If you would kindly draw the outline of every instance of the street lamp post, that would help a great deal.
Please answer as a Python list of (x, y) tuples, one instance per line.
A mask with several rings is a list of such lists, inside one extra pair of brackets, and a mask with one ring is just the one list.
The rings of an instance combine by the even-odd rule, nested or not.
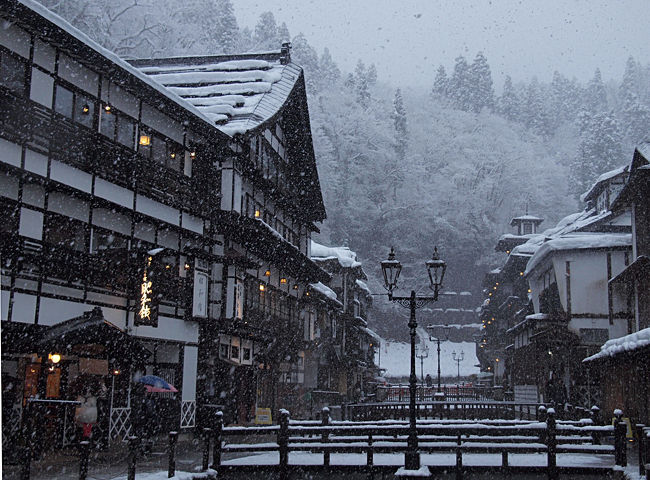
[(409, 389), (409, 432), (407, 442), (407, 450), (405, 454), (405, 470), (418, 470), (420, 466), (420, 455), (418, 449), (418, 443), (416, 425), (416, 391), (417, 387), (415, 345), (416, 329), (417, 325), (416, 318), (416, 309), (429, 303), (437, 301), (439, 289), (441, 288), (447, 264), (439, 258), (436, 246), (432, 259), (426, 262), (430, 283), (430, 287), (435, 293), (431, 296), (418, 296), (413, 289), (409, 297), (394, 296), (393, 292), (397, 287), (397, 282), (402, 266), (400, 262), (395, 259), (395, 253), (392, 247), (388, 259), (380, 262), (389, 300), (410, 309), (410, 317), (408, 325), (410, 331), (410, 366)]
[(456, 360), (457, 366), (457, 382), (460, 383), (460, 371), (459, 367), (460, 363), (464, 360), (464, 351), (461, 351), (459, 355), (454, 351), (452, 353), (452, 357), (455, 362)]
[[(441, 371), (440, 356), (441, 350), (440, 346), (441, 340), (440, 335), (434, 336), (435, 330), (441, 326), (438, 325), (430, 325), (426, 327), (429, 332), (429, 340), (437, 342), (437, 377), (438, 383), (437, 392), (441, 394)], [(441, 328), (443, 333), (445, 342), (449, 337), (449, 333), (451, 328), (448, 324)]]
[(421, 367), (421, 383), (423, 387), (424, 385), (423, 364), (423, 360), (429, 357), (428, 356), (429, 351), (428, 346), (424, 345), (422, 346), (418, 345), (417, 347), (416, 345), (416, 357), (420, 359)]

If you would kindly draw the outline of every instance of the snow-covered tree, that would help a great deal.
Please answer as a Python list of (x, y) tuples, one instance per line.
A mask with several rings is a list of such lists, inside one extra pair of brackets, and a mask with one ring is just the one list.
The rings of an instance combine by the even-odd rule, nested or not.
[(498, 98), (497, 107), (497, 111), (505, 118), (511, 121), (517, 121), (520, 117), (520, 100), (513, 86), (511, 77), (509, 75), (505, 77), (502, 95)]
[(285, 22), (281, 22), (283, 23), (278, 27), (278, 38), (281, 43), (285, 42), (290, 41), (291, 37), (289, 30)]
[(472, 64), (469, 69), (470, 92), (470, 106), (472, 111), (479, 112), (484, 108), (492, 109), (494, 105), (494, 94), (493, 83), (491, 75), (491, 71), (486, 58), (482, 52), (478, 52)]
[(320, 57), (319, 62), (319, 68), (320, 78), (324, 84), (329, 85), (333, 84), (340, 79), (341, 73), (337, 65), (333, 60), (331, 55), (329, 49), (326, 47)]
[(600, 70), (596, 69), (593, 77), (588, 84), (585, 91), (585, 97), (584, 104), (587, 111), (593, 114), (601, 113), (607, 111), (608, 107), (607, 97), (607, 93), (602, 79)]
[(446, 98), (448, 94), (449, 82), (445, 68), (443, 65), (440, 65), (437, 70), (436, 75), (434, 81), (432, 92), (434, 98), (441, 100)]
[(570, 190), (577, 198), (586, 191), (600, 175), (628, 161), (623, 152), (623, 139), (619, 123), (613, 113), (600, 113), (593, 116), (582, 134), (575, 159), (570, 166)]
[(403, 173), (408, 145), (408, 135), (407, 118), (401, 91), (399, 87), (395, 92), (393, 103), (393, 112), (392, 116), (395, 134), (395, 159), (386, 175), (391, 179), (392, 185), (392, 191), (393, 201), (397, 201), (397, 191), (404, 179)]
[(268, 11), (261, 14), (254, 30), (254, 34), (253, 38), (255, 42), (255, 48), (258, 50), (277, 50), (281, 45), (282, 40), (280, 39), (275, 18), (272, 12)]
[(354, 80), (357, 98), (357, 102), (364, 108), (367, 108), (370, 98), (369, 86), (367, 70), (363, 62), (359, 59), (355, 68)]
[(454, 70), (449, 82), (448, 96), (450, 99), (453, 106), (458, 109), (465, 111), (469, 111), (471, 108), (471, 83), (469, 66), (466, 60), (463, 56), (459, 56), (455, 60)]
[(307, 87), (310, 90), (316, 87), (317, 79), (320, 76), (319, 71), (319, 62), (317, 52), (308, 42), (304, 34), (300, 33), (292, 39), (292, 61), (304, 68)]
[(374, 63), (371, 63), (368, 68), (366, 74), (368, 86), (371, 87), (375, 86), (377, 82), (377, 72), (376, 67)]
[(534, 76), (526, 90), (526, 95), (523, 104), (524, 108), (522, 113), (524, 121), (527, 127), (535, 133), (544, 137), (549, 137), (553, 132), (553, 124), (548, 105), (546, 101), (546, 96), (541, 85)]

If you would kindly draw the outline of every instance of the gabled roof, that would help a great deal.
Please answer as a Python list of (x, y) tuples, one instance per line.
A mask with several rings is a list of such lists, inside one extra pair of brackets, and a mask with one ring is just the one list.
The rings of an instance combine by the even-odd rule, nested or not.
[(180, 57), (132, 60), (129, 62), (158, 83), (187, 101), (215, 123), (221, 131), (231, 136), (248, 132), (262, 125), (281, 112), (302, 75), (302, 69), (289, 61), (288, 51), (256, 53), (237, 55)]
[(600, 175), (594, 184), (590, 188), (589, 190), (581, 195), (580, 200), (584, 202), (587, 202), (597, 197), (611, 180), (617, 177), (625, 177), (630, 168), (627, 164)]
[(650, 142), (644, 142), (636, 147), (630, 167), (630, 174), (627, 182), (618, 196), (611, 205), (611, 210), (618, 210), (626, 207), (633, 203), (637, 202), (648, 201), (648, 197), (650, 189)]
[(531, 215), (526, 214), (518, 217), (513, 217), (515, 218), (511, 219), (510, 225), (513, 226), (525, 221), (529, 221), (533, 223), (538, 224), (542, 223), (545, 219)]
[(39, 36), (70, 53), (77, 59), (100, 73), (110, 75), (111, 81), (126, 87), (130, 91), (140, 90), (148, 95), (155, 95), (154, 104), (163, 112), (181, 120), (193, 120), (193, 126), (201, 129), (201, 133), (214, 135), (224, 139), (228, 138), (221, 133), (210, 128), (211, 120), (188, 102), (176, 94), (167, 90), (114, 53), (106, 49), (69, 23), (34, 0), (13, 0), (3, 3), (1, 13), (17, 20), (18, 26), (37, 31)]
[(543, 259), (553, 252), (574, 250), (603, 249), (614, 249), (631, 247), (632, 241), (632, 234), (606, 233), (581, 232), (564, 235), (560, 237), (554, 238), (542, 244), (528, 262), (526, 268), (525, 275), (528, 276)]
[(286, 120), (283, 124), (286, 141), (285, 145), (289, 167), (286, 176), (292, 180), (291, 188), (295, 193), (296, 201), (302, 208), (310, 222), (322, 222), (326, 217), (312, 140), (303, 69), (290, 61), (289, 46), (285, 43), (281, 51), (235, 55), (178, 57), (130, 60), (131, 64), (160, 86), (179, 96), (211, 121), (218, 130), (232, 137), (246, 137), (261, 134), (281, 117)]

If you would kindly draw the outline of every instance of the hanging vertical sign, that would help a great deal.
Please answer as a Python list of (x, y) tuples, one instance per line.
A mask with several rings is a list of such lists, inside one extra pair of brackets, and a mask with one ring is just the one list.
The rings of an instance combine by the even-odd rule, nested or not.
[(235, 290), (236, 297), (235, 300), (235, 318), (239, 319), (239, 320), (243, 319), (244, 314), (244, 310), (245, 292), (244, 294), (245, 286), (243, 280), (237, 278), (235, 285), (236, 285)]
[(192, 316), (194, 317), (207, 318), (207, 302), (208, 280), (208, 275), (204, 273), (195, 270), (193, 290), (193, 295)]
[(142, 325), (158, 327), (158, 306), (153, 292), (155, 287), (153, 283), (151, 268), (152, 257), (148, 256), (141, 280), (138, 298), (137, 309), (135, 316), (135, 325)]

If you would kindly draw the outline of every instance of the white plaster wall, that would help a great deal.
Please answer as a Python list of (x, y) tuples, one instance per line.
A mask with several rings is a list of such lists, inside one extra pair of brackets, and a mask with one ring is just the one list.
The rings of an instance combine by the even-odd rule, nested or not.
[(194, 346), (185, 345), (184, 350), (183, 380), (181, 397), (183, 401), (194, 401), (196, 398), (196, 382), (198, 358), (198, 348)]
[[(197, 323), (163, 316), (159, 314), (158, 321), (158, 327), (144, 326), (134, 326), (132, 329), (132, 335), (140, 337), (145, 337), (195, 343), (198, 342), (198, 327)], [(132, 315), (130, 315), (130, 325), (132, 325)]]
[(0, 161), (18, 167), (22, 166), (21, 165), (22, 147), (19, 145), (0, 138)]

